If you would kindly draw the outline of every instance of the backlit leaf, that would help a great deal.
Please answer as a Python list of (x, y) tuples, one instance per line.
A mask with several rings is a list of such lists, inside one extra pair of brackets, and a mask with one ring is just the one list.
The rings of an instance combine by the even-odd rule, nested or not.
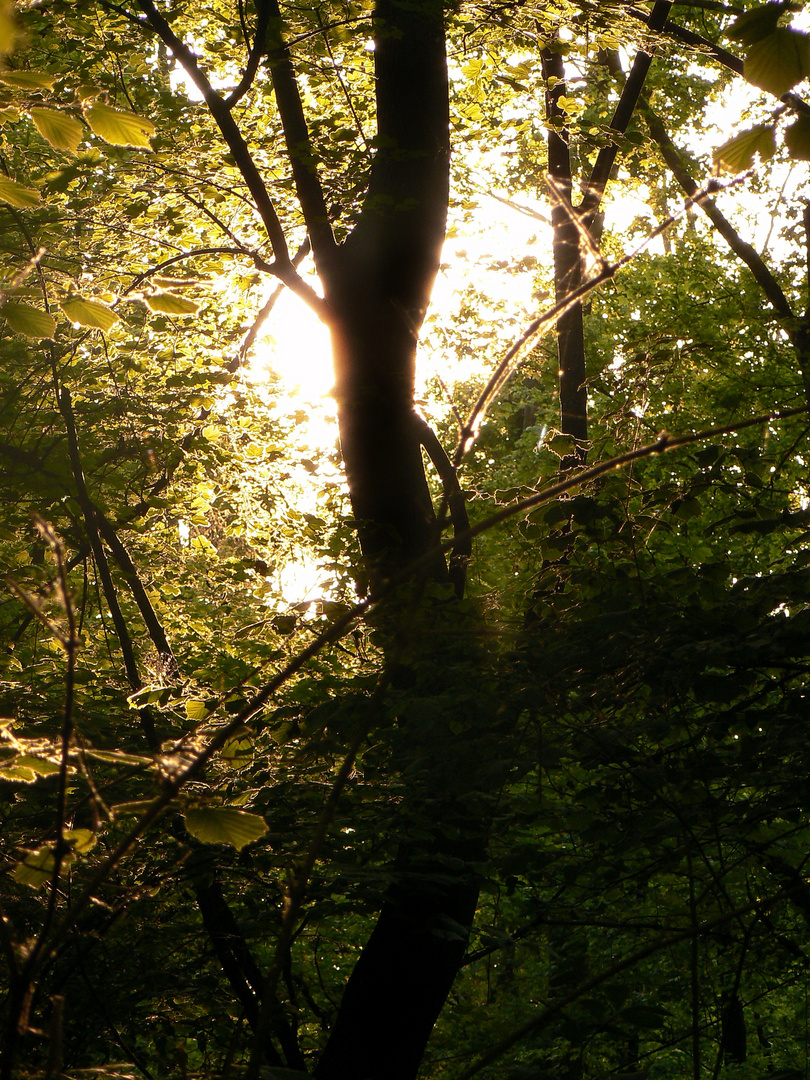
[(186, 714), (189, 719), (195, 721), (199, 721), (203, 720), (210, 714), (210, 710), (204, 701), (195, 699), (191, 699), (186, 702), (185, 707)]
[(0, 73), (0, 83), (23, 90), (52, 89), (55, 77), (45, 72), (20, 70), (12, 71), (6, 71)]
[(230, 808), (198, 808), (188, 810), (185, 815), (185, 822), (187, 830), (200, 841), (206, 843), (222, 843), (231, 845), (239, 849), (263, 836), (268, 830), (263, 818), (255, 814)]
[(744, 64), (744, 75), (747, 80), (778, 97), (782, 96), (810, 73), (810, 36), (801, 31), (790, 28), (777, 28), (774, 32), (751, 46), (747, 51)]
[(81, 828), (66, 830), (63, 835), (65, 840), (70, 846), (73, 851), (83, 854), (87, 852), (93, 848), (97, 841), (97, 836), (92, 830)]
[(18, 883), (37, 889), (48, 883), (52, 875), (54, 866), (54, 856), (51, 847), (45, 846), (27, 854), (22, 862), (17, 865), (12, 875)]
[(30, 109), (31, 118), (40, 134), (53, 148), (75, 152), (84, 135), (84, 130), (81, 124), (73, 117), (66, 113), (54, 109), (34, 107)]
[(44, 759), (28, 755), (19, 756), (14, 763), (19, 766), (32, 771), (38, 775), (45, 776), (54, 774), (59, 772), (60, 767), (57, 763)]
[(775, 138), (773, 125), (757, 125), (738, 134), (714, 151), (714, 160), (724, 170), (735, 173), (744, 171), (751, 167), (757, 154), (764, 160), (770, 159), (775, 152)]
[(20, 209), (29, 208), (38, 204), (41, 199), (39, 191), (35, 189), (27, 187), (5, 177), (0, 177), (0, 200)]
[(746, 45), (751, 45), (763, 39), (775, 31), (780, 17), (788, 11), (795, 11), (800, 10), (800, 4), (787, 2), (767, 3), (742, 14), (735, 21), (726, 31), (726, 35), (733, 40), (741, 42)]
[(13, 14), (13, 5), (12, 0), (0, 0), (0, 54), (7, 54), (11, 52), (14, 46), (17, 35), (17, 29)]
[(96, 301), (87, 300), (77, 296), (73, 296), (63, 301), (61, 305), (62, 309), (71, 321), (82, 326), (101, 329), (107, 331), (120, 320), (120, 316), (105, 305)]
[(113, 145), (150, 149), (149, 138), (156, 132), (152, 122), (129, 111), (119, 110), (103, 104), (93, 104), (84, 108), (83, 113), (93, 132), (105, 141)]
[(146, 303), (151, 310), (165, 314), (174, 315), (193, 314), (197, 312), (199, 304), (171, 292), (159, 292), (146, 296)]
[(56, 321), (50, 314), (30, 305), (22, 303), (7, 303), (2, 309), (2, 313), (11, 329), (16, 333), (33, 338), (43, 338), (48, 339), (53, 337), (56, 329)]

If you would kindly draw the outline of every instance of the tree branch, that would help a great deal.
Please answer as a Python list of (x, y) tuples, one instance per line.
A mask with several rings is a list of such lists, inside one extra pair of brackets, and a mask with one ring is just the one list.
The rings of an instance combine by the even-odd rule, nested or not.
[[(79, 504), (82, 510), (88, 537), (107, 604), (114, 626), (123, 658), (127, 679), (133, 692), (139, 690), (142, 685), (129, 631), (121, 610), (95, 519), (95, 509), (89, 496), (84, 476), (79, 449), (69, 388), (57, 388), (59, 409), (65, 422), (68, 439), (68, 451)], [(138, 710), (142, 728), (151, 749), (158, 749), (159, 741), (151, 712), (146, 706)]]
[[(625, 82), (609, 128), (619, 134), (625, 133), (639, 100), (652, 60), (652, 55), (640, 49), (635, 56), (631, 70)], [(618, 143), (611, 142), (600, 149), (582, 200), (578, 209), (582, 217), (584, 227), (590, 230), (599, 207), (618, 152)], [(657, 0), (648, 18), (649, 29), (659, 32), (666, 23), (672, 3), (665, 0)]]
[(150, 27), (172, 51), (199, 91), (218, 126), (248, 188), (267, 232), (280, 275), (291, 266), (286, 240), (281, 224), (266, 187), (247, 145), (223, 98), (214, 90), (207, 77), (200, 68), (192, 52), (174, 33), (166, 20), (151, 0), (137, 0), (138, 5), (146, 16)]
[[(225, 105), (230, 111), (249, 89), (255, 78), (261, 58), (266, 50), (266, 40), (270, 14), (268, 5), (258, 0), (257, 5), (257, 22), (254, 40), (243, 75), (238, 85), (225, 100)], [(240, 16), (243, 14), (240, 5)]]
[(743, 60), (710, 40), (692, 31), (669, 22), (663, 27), (652, 27), (652, 14), (641, 9), (632, 7), (627, 9), (628, 14), (654, 29), (687, 45), (705, 50), (711, 57), (736, 74), (743, 75)]
[[(795, 350), (806, 397), (810, 404), (810, 328), (805, 320), (798, 319), (778, 281), (754, 247), (743, 240), (712, 199), (707, 197), (699, 200), (699, 205), (732, 251), (749, 269), (779, 318), (783, 321), (785, 330)], [(646, 100), (642, 99), (641, 108), (654, 141), (658, 144), (663, 158), (684, 191), (692, 198), (698, 190), (697, 186), (687, 170), (679, 152), (670, 138), (660, 119)]]
[(312, 145), (289, 49), (283, 40), (281, 15), (277, 0), (258, 0), (259, 10), (263, 11), (269, 26), (269, 51), (272, 80), (297, 194), (309, 235), (317, 269), (327, 268), (336, 248), (322, 187), (317, 172), (316, 157)]
[[(465, 499), (460, 487), (456, 470), (432, 428), (422, 417), (414, 412), (414, 421), (417, 427), (420, 442), (426, 451), (442, 482), (445, 503), (449, 510), (454, 536), (462, 537), (466, 534), (470, 526)], [(466, 579), (466, 571), (472, 552), (471, 541), (461, 541), (451, 552), (449, 563), (449, 576), (458, 597), (463, 597)], [(439, 522), (443, 515), (439, 514)]]

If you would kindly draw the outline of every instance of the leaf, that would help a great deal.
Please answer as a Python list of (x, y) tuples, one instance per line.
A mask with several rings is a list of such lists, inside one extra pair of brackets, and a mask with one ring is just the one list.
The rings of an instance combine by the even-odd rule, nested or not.
[(66, 150), (71, 153), (75, 153), (84, 135), (84, 130), (81, 124), (73, 117), (61, 111), (48, 108), (33, 107), (29, 110), (31, 118), (41, 136), (55, 149)]
[(56, 321), (50, 314), (28, 304), (8, 302), (2, 309), (2, 313), (13, 332), (32, 338), (45, 339), (53, 338), (56, 327)]
[(111, 145), (150, 149), (149, 137), (156, 133), (152, 122), (131, 112), (117, 109), (101, 104), (93, 104), (82, 109), (84, 116), (93, 132)]
[(73, 851), (81, 854), (85, 854), (94, 847), (97, 841), (97, 836), (93, 831), (88, 829), (79, 828), (77, 829), (65, 830), (63, 835), (64, 839), (70, 846)]
[(198, 808), (188, 810), (185, 815), (186, 829), (202, 843), (225, 843), (239, 849), (265, 835), (267, 827), (263, 817), (244, 811), (228, 808)]
[(211, 711), (208, 707), (205, 701), (199, 700), (191, 699), (186, 702), (185, 707), (187, 718), (193, 721), (201, 721), (205, 719), (209, 716)]
[(45, 72), (20, 70), (16, 71), (5, 71), (0, 74), (0, 83), (23, 90), (52, 89), (55, 77)]
[(738, 134), (714, 151), (714, 160), (722, 168), (731, 172), (741, 172), (751, 167), (757, 153), (763, 161), (770, 159), (776, 151), (774, 125), (757, 125)]
[(744, 64), (744, 77), (750, 82), (780, 98), (810, 73), (810, 35), (791, 28), (777, 28), (774, 32), (751, 46), (746, 54)]
[(779, 18), (788, 11), (797, 11), (801, 9), (801, 5), (789, 2), (779, 2), (777, 3), (768, 3), (741, 14), (726, 31), (726, 35), (733, 40), (741, 42), (746, 45), (752, 45), (773, 33), (777, 28)]
[(28, 755), (23, 755), (15, 759), (14, 764), (18, 766), (32, 771), (38, 775), (43, 776), (51, 775), (59, 772), (60, 767), (57, 763), (44, 759)]
[(18, 109), (13, 106), (8, 106), (4, 108), (0, 108), (0, 125), (4, 124), (8, 122), (13, 123), (19, 120), (20, 113)]
[(800, 116), (795, 122), (786, 129), (784, 137), (787, 148), (792, 158), (799, 160), (810, 160), (810, 117)]
[(73, 296), (68, 298), (61, 303), (62, 309), (71, 321), (85, 327), (97, 328), (107, 331), (120, 320), (120, 316), (105, 305), (99, 302), (84, 299), (78, 296)]
[(36, 205), (42, 200), (38, 190), (26, 187), (5, 177), (0, 177), (0, 200), (20, 209), (28, 208)]
[(193, 301), (172, 292), (159, 292), (145, 296), (146, 302), (151, 310), (165, 314), (174, 315), (193, 314), (197, 312), (199, 305)]
[(17, 29), (13, 14), (13, 5), (12, 0), (0, 0), (0, 55), (10, 53), (13, 49), (17, 35)]
[(19, 883), (37, 889), (48, 882), (52, 873), (54, 864), (53, 852), (48, 846), (29, 853), (21, 863), (17, 865), (13, 873), (14, 879)]

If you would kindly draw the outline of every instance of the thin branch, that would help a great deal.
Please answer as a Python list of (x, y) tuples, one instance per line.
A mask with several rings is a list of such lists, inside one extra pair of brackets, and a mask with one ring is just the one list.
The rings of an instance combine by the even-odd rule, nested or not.
[(181, 253), (166, 259), (136, 276), (130, 284), (120, 293), (121, 297), (126, 296), (151, 276), (158, 274), (167, 268), (187, 259), (217, 254), (224, 254), (247, 255), (255, 258), (254, 253), (242, 247), (205, 247)]
[[(127, 680), (133, 692), (139, 690), (143, 684), (141, 680), (128, 627), (122, 613), (95, 517), (94, 508), (87, 489), (80, 454), (70, 392), (66, 386), (59, 387), (57, 381), (58, 406), (65, 423), (68, 439), (68, 452), (79, 504), (82, 510), (88, 537), (107, 605), (114, 625), (124, 663)], [(151, 712), (146, 706), (138, 710), (148, 745), (155, 750), (159, 743)]]
[[(442, 482), (443, 492), (443, 507), (436, 520), (441, 523), (445, 509), (449, 509), (454, 536), (464, 536), (469, 529), (470, 525), (466, 507), (466, 502), (458, 481), (457, 472), (432, 428), (422, 417), (414, 412), (414, 419), (417, 426), (419, 441), (427, 453)], [(471, 541), (461, 541), (452, 550), (449, 561), (449, 576), (458, 597), (462, 597), (464, 593), (467, 566), (472, 555)]]
[[(690, 30), (681, 27), (668, 21), (664, 28), (659, 28), (659, 32), (664, 34), (692, 47), (698, 47), (706, 51), (714, 59), (730, 70), (739, 75), (743, 75), (743, 60), (710, 40)], [(640, 8), (627, 8), (627, 14), (650, 26), (651, 14)]]
[[(265, 54), (267, 32), (269, 23), (269, 7), (260, 0), (257, 4), (257, 20), (254, 40), (242, 78), (237, 86), (226, 99), (224, 103), (227, 109), (231, 110), (250, 88), (256, 76), (261, 58)], [(244, 19), (243, 9), (240, 3), (240, 20)], [(247, 31), (243, 21), (243, 33)]]
[(52, 527), (41, 518), (34, 518), (38, 530), (53, 552), (57, 567), (56, 583), (59, 600), (65, 614), (67, 633), (58, 636), (67, 656), (67, 666), (65, 678), (65, 696), (62, 725), (55, 828), (56, 839), (53, 852), (54, 861), (45, 916), (34, 947), (28, 958), (24, 974), (44, 945), (56, 910), (61, 872), (66, 852), (64, 834), (66, 813), (68, 769), (73, 728), (73, 714), (75, 687), (76, 657), (80, 644), (73, 605), (69, 589), (62, 545)]
[[(741, 238), (710, 197), (706, 196), (700, 200), (701, 208), (731, 249), (749, 268), (778, 316), (786, 320), (796, 319), (793, 311), (780, 285), (754, 248)], [(654, 141), (658, 144), (663, 158), (682, 188), (691, 198), (699, 191), (697, 185), (689, 174), (677, 149), (669, 137), (661, 121), (647, 101), (642, 101), (642, 111)]]
[(272, 963), (264, 981), (259, 1022), (256, 1030), (246, 1080), (258, 1080), (261, 1062), (261, 1049), (269, 1029), (278, 981), (287, 964), (295, 926), (306, 896), (310, 878), (337, 810), (340, 797), (353, 770), (356, 757), (369, 733), (373, 720), (378, 714), (379, 703), (390, 682), (388, 667), (382, 673), (372, 694), (365, 703), (367, 715), (350, 745), (323, 805), (315, 831), (303, 862), (285, 896), (281, 928)]
[[(640, 49), (635, 56), (631, 70), (625, 82), (610, 125), (610, 130), (620, 135), (625, 133), (638, 103), (652, 60), (652, 55)], [(585, 227), (589, 229), (598, 210), (619, 149), (616, 141), (611, 141), (599, 151), (586, 188), (584, 196), (578, 209), (583, 216)], [(672, 4), (666, 0), (657, 0), (648, 18), (648, 25), (651, 31), (659, 31), (665, 26)]]
[[(810, 403), (810, 345), (807, 328), (800, 323), (778, 281), (757, 251), (743, 239), (721, 212), (712, 198), (706, 197), (699, 200), (701, 208), (733, 252), (746, 264), (779, 318), (783, 321), (785, 330), (795, 350), (806, 397)], [(669, 137), (661, 121), (646, 101), (642, 100), (641, 109), (653, 138), (658, 145), (663, 158), (684, 191), (691, 197), (698, 191), (697, 186), (689, 174), (677, 149)]]
[[(234, 373), (246, 363), (248, 354), (266, 321), (279, 299), (285, 286), (281, 284), (275, 288), (256, 316), (237, 353), (226, 365), (227, 370)], [(298, 267), (311, 249), (308, 236), (302, 243), (292, 260), (293, 266)]]

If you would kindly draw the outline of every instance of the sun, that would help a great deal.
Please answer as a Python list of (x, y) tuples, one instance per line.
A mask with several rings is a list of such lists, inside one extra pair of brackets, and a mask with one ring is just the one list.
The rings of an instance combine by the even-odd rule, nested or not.
[(329, 331), (305, 303), (290, 290), (283, 290), (254, 346), (251, 369), (255, 378), (273, 376), (282, 383), (284, 390), (299, 401), (309, 404), (318, 404), (331, 397), (334, 382)]

